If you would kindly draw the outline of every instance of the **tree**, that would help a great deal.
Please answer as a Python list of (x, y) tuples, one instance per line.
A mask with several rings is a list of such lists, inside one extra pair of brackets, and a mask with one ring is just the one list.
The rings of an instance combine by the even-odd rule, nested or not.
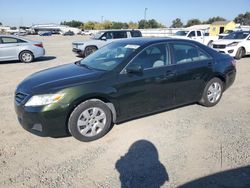
[(138, 29), (138, 23), (130, 22), (128, 24), (128, 28), (131, 29)]
[(189, 21), (188, 19), (186, 26), (184, 27), (189, 27), (194, 25), (198, 25), (202, 23), (201, 22), (199, 19), (190, 19)]
[(174, 28), (179, 28), (183, 27), (183, 24), (180, 18), (176, 18), (176, 19), (172, 21), (172, 23), (171, 27)]
[(93, 30), (95, 27), (95, 22), (91, 21), (89, 21), (84, 24), (84, 29), (89, 30)]
[(2, 22), (0, 22), (0, 26), (2, 26)]
[(138, 23), (138, 28), (141, 29), (145, 29), (149, 28), (148, 22), (147, 21), (143, 19), (144, 20), (140, 20)]
[(127, 29), (128, 28), (128, 24), (127, 23), (119, 22), (112, 22), (112, 29)]
[(246, 12), (245, 14), (239, 14), (234, 20), (235, 23), (238, 23), (242, 25), (250, 25), (250, 12)]
[(77, 21), (74, 20), (70, 21), (66, 21), (59, 23), (62, 25), (67, 25), (67, 26), (80, 28), (84, 23), (80, 21)]
[(213, 22), (220, 21), (226, 21), (226, 19), (222, 17), (216, 16), (218, 17), (212, 17), (207, 20), (208, 21), (202, 22), (205, 24), (212, 24)]
[(104, 29), (111, 29), (113, 24), (111, 21), (107, 21), (107, 20), (102, 23)]

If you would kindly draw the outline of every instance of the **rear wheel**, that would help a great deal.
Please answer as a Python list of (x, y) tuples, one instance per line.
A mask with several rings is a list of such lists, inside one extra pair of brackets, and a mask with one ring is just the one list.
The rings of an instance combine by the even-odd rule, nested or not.
[(28, 51), (24, 51), (20, 53), (19, 56), (20, 61), (24, 62), (25, 63), (29, 63), (33, 61), (34, 57), (32, 52)]
[(111, 126), (112, 120), (112, 115), (110, 110), (106, 104), (101, 101), (98, 100), (94, 101), (90, 100), (82, 103), (75, 108), (71, 114), (69, 119), (68, 126), (69, 130), (72, 135), (72, 136), (81, 141), (82, 141), (86, 142), (95, 140), (100, 138), (106, 134), (109, 130)]
[(86, 57), (97, 50), (97, 47), (93, 46), (87, 46), (84, 51), (84, 56)]
[(235, 58), (238, 60), (245, 56), (245, 52), (244, 48), (240, 47), (242, 48), (239, 48), (236, 54)]
[(223, 82), (218, 78), (214, 78), (208, 82), (204, 90), (202, 98), (199, 103), (204, 106), (209, 107), (215, 106), (220, 100), (222, 96), (223, 92)]

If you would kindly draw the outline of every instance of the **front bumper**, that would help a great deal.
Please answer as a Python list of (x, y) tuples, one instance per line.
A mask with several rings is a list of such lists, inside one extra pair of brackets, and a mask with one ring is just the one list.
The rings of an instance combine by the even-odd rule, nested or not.
[(237, 52), (237, 48), (233, 47), (227, 47), (222, 49), (218, 48), (212, 48), (215, 50), (221, 53), (224, 53), (230, 55), (231, 57), (235, 57)]
[(15, 102), (15, 109), (17, 116), (19, 122), (24, 129), (36, 135), (41, 136), (59, 137), (68, 135), (67, 123), (68, 113), (69, 112), (67, 106), (55, 109), (50, 108), (48, 104), (48, 106), (38, 107), (27, 107), (21, 104), (20, 105)]

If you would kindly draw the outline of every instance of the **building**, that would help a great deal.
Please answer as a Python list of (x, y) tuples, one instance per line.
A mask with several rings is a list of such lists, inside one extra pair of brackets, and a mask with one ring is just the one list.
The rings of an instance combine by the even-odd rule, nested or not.
[(217, 22), (213, 22), (210, 26), (209, 33), (210, 36), (216, 36), (226, 31), (227, 30), (231, 30), (235, 29), (236, 25), (235, 22), (231, 21), (215, 21)]

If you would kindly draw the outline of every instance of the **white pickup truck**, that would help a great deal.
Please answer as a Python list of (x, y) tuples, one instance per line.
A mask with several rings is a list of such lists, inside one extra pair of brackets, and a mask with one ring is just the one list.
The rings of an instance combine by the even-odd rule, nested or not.
[(194, 40), (203, 44), (211, 47), (212, 46), (212, 42), (216, 40), (218, 40), (218, 36), (205, 36), (204, 32), (201, 30), (183, 30), (176, 32), (174, 36), (171, 37), (176, 38), (187, 39)]

